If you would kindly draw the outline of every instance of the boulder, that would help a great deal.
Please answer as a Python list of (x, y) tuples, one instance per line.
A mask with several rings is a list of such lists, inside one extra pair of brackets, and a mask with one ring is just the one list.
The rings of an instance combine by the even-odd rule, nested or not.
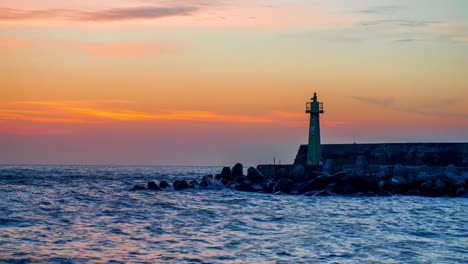
[(309, 191), (305, 193), (304, 192), (304, 196), (318, 196), (318, 194), (322, 191), (316, 190), (312, 191)]
[(430, 191), (432, 188), (433, 183), (432, 180), (428, 180), (421, 184), (418, 190), (418, 193), (425, 196), (430, 196)]
[(381, 189), (376, 193), (378, 197), (379, 196), (393, 196), (393, 194), (389, 191), (382, 189)]
[(458, 174), (456, 166), (453, 164), (449, 164), (447, 167), (445, 172), (450, 174), (454, 174), (454, 175)]
[(396, 179), (392, 177), (392, 178), (385, 180), (383, 185), (382, 189), (390, 192), (393, 194), (405, 194), (408, 189), (407, 184), (406, 186), (406, 181), (403, 177), (402, 181)]
[(276, 182), (270, 181), (268, 181), (264, 186), (264, 192), (268, 193), (272, 193), (274, 188), (276, 184)]
[(324, 191), (326, 191), (328, 195), (327, 196), (331, 195), (335, 195), (334, 190), (334, 189), (336, 186), (336, 182), (333, 182), (329, 184)]
[(436, 177), (436, 175), (432, 175), (427, 173), (428, 172), (419, 172), (412, 182), (413, 183), (419, 184), (419, 185), (425, 182), (430, 181), (434, 181)]
[(247, 173), (247, 180), (251, 181), (255, 183), (264, 183), (267, 179), (259, 170), (253, 167), (249, 167)]
[(221, 176), (221, 174), (216, 174), (214, 177), (214, 179), (218, 180), (218, 181), (222, 179)]
[(274, 178), (277, 170), (276, 166), (270, 165), (258, 165), (257, 168), (262, 174), (269, 178)]
[(381, 179), (382, 180), (393, 177), (393, 175), (394, 167), (390, 166), (380, 166), (378, 171), (375, 173), (378, 174)]
[(433, 173), (431, 172), (433, 172), (431, 167), (427, 165), (424, 165), (420, 166), (418, 171), (419, 173), (423, 172), (429, 174), (429, 175)]
[(181, 190), (189, 188), (189, 185), (186, 180), (176, 180), (175, 182), (174, 180), (173, 186), (175, 190)]
[(313, 180), (320, 190), (322, 190), (326, 188), (329, 184), (335, 182), (336, 180), (336, 176), (333, 175), (329, 176), (322, 175), (320, 176), (319, 176), (314, 179)]
[(406, 174), (404, 166), (400, 164), (396, 164), (393, 169), (393, 178), (399, 182), (401, 184), (405, 184), (407, 183)]
[(449, 184), (457, 187), (461, 187), (464, 186), (465, 182), (465, 179), (463, 175), (458, 175), (454, 173), (445, 171), (447, 172), (444, 173), (446, 179), (451, 183)]
[(392, 176), (391, 181), (394, 186), (402, 186), (406, 184), (407, 184), (407, 180), (406, 179), (402, 177), (398, 177), (398, 178), (393, 177)]
[(231, 181), (235, 179), (232, 176), (231, 169), (228, 167), (224, 167), (222, 170), (220, 179), (226, 179), (224, 180)]
[(468, 198), (468, 190), (463, 187), (459, 187), (456, 191), (455, 197), (456, 196), (457, 197), (461, 197)]
[[(339, 172), (335, 174), (334, 173), (333, 179), (336, 180), (336, 185), (334, 189), (334, 192), (340, 194), (351, 195), (356, 193), (357, 191), (354, 185), (356, 183), (355, 179), (359, 176), (355, 175), (354, 171), (349, 171), (347, 172)], [(321, 176), (318, 177), (320, 179)]]
[(213, 182), (213, 175), (207, 175), (203, 176), (201, 181), (200, 183), (200, 187), (204, 187), (205, 188), (211, 186)]
[(235, 178), (239, 176), (242, 176), (243, 174), (243, 168), (242, 164), (238, 163), (234, 165), (231, 170), (231, 174), (233, 178)]
[(299, 194), (304, 194), (311, 191), (319, 191), (320, 189), (319, 187), (314, 180), (309, 180), (309, 181), (301, 183), (297, 185), (296, 186), (296, 192)]
[(334, 189), (335, 192), (339, 194), (352, 195), (356, 194), (358, 192), (354, 186), (352, 182), (338, 182)]
[[(445, 175), (444, 179), (445, 178), (453, 188), (453, 194), (456, 194), (454, 193), (458, 187), (463, 187), (465, 182), (465, 176), (463, 175), (458, 175), (458, 172), (456, 166), (453, 164), (451, 164), (447, 166), (444, 174)], [(468, 176), (468, 173), (466, 173), (466, 176)]]
[(148, 182), (147, 187), (149, 190), (160, 190), (159, 186), (153, 181), (149, 181), (151, 182)]
[(433, 183), (431, 193), (430, 195), (433, 196), (437, 196), (448, 195), (450, 192), (451, 186), (444, 174), (440, 175), (439, 175), (435, 181)]
[(215, 180), (214, 179), (209, 187), (213, 189), (224, 189), (225, 187), (224, 183), (220, 181)]
[(349, 180), (351, 181), (347, 184), (353, 186), (353, 189), (350, 190), (360, 192), (364, 194), (370, 191), (374, 191), (378, 190), (377, 185), (380, 180), (380, 176), (379, 178), (376, 174), (369, 174), (365, 175), (356, 175)]
[(379, 190), (384, 190), (389, 191), (391, 192), (394, 188), (398, 186), (398, 181), (393, 178), (389, 178), (391, 179), (382, 180), (377, 183), (376, 189)]
[(233, 181), (228, 181), (225, 179), (221, 178), (216, 180), (221, 184), (225, 186), (229, 184), (229, 183)]
[(279, 182), (274, 186), (273, 191), (273, 193), (281, 192), (282, 193), (288, 194), (292, 191), (295, 186), (295, 185), (291, 180), (286, 178), (283, 178), (279, 180)]
[(335, 195), (334, 193), (327, 190), (320, 190), (322, 191), (317, 191), (319, 192), (314, 195), (315, 196), (320, 196), (322, 197)]
[(321, 170), (318, 169), (317, 166), (310, 165), (306, 165), (305, 168), (305, 181), (311, 180), (314, 179), (319, 176), (322, 175)]
[(385, 171), (378, 171), (378, 172), (374, 174), (371, 174), (367, 177), (369, 177), (369, 180), (377, 182), (383, 180), (385, 180), (389, 178), (387, 174), (386, 175)]
[(198, 189), (199, 185), (198, 181), (196, 180), (191, 180), (188, 184), (188, 188), (197, 189)]
[(226, 184), (223, 183), (226, 188), (235, 189), (235, 187), (237, 183), (236, 181), (229, 181), (231, 182), (227, 182)]
[(407, 177), (408, 187), (413, 189), (417, 189), (425, 182), (429, 180), (434, 181), (436, 177), (433, 175), (433, 171), (431, 167), (427, 165), (422, 165), (414, 172), (408, 174)]
[(166, 181), (161, 181), (159, 185), (160, 188), (163, 189), (170, 188), (170, 186), (168, 182)]
[(355, 166), (355, 170), (358, 175), (363, 175), (367, 173), (368, 165), (367, 159), (362, 155), (359, 156), (358, 155), (356, 161)]
[(305, 168), (301, 165), (294, 165), (290, 171), (289, 174), (289, 179), (294, 182), (297, 183), (304, 181), (305, 177)]
[(147, 188), (143, 185), (136, 185), (130, 190), (133, 191), (144, 190)]
[(264, 191), (264, 187), (261, 185), (257, 183), (253, 183), (252, 185), (251, 183), (251, 189), (255, 192), (260, 192)]
[(327, 175), (331, 175), (337, 172), (337, 167), (335, 161), (332, 159), (327, 159), (323, 165), (322, 174)]
[(406, 195), (410, 195), (412, 196), (419, 195), (419, 191), (416, 189), (410, 189), (406, 191), (405, 194)]
[(263, 190), (263, 188), (258, 184), (248, 180), (245, 177), (244, 180), (237, 182), (234, 186), (235, 189), (239, 191), (252, 192), (257, 192)]

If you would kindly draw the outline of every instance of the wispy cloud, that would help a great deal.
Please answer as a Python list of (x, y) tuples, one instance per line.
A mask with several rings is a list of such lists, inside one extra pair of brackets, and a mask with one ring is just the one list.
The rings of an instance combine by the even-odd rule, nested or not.
[(416, 19), (402, 16), (400, 12), (403, 8), (400, 6), (393, 5), (389, 6), (376, 6), (363, 9), (359, 9), (354, 11), (354, 13), (364, 15), (365, 19), (357, 24), (366, 27), (398, 27), (415, 28), (422, 27), (436, 23), (440, 23), (437, 21), (422, 19)]
[(188, 6), (174, 7), (159, 7), (149, 6), (147, 7), (116, 8), (111, 9), (94, 11), (88, 12), (76, 12), (76, 16), (78, 20), (93, 21), (113, 21), (122, 20), (145, 19), (157, 19), (165, 17), (176, 16), (185, 16), (190, 15), (194, 12), (198, 11), (197, 7)]
[(116, 8), (88, 11), (90, 10), (60, 9), (25, 10), (21, 9), (5, 8), (0, 8), (0, 21), (33, 20), (65, 20), (88, 21), (111, 21), (130, 20), (153, 19), (157, 19), (174, 16), (188, 16), (199, 10), (199, 8), (194, 6), (171, 6), (167, 7), (153, 6), (137, 6), (139, 7)]
[(461, 22), (442, 23), (429, 25), (423, 29), (425, 32), (456, 43), (468, 43), (468, 21)]
[(79, 44), (80, 48), (87, 53), (98, 56), (111, 57), (140, 57), (145, 56), (151, 54), (167, 54), (175, 51), (174, 44), (163, 42), (119, 42), (117, 43), (83, 43)]
[(143, 111), (132, 110), (128, 108), (128, 104), (117, 107), (107, 105), (106, 102), (74, 101), (54, 102), (56, 101), (26, 101), (22, 102), (14, 102), (4, 103), (3, 109), (0, 109), (0, 120), (19, 120), (46, 123), (81, 123), (88, 122), (103, 123), (113, 121), (154, 121), (161, 120), (194, 121), (218, 121), (248, 123), (271, 123), (272, 119), (261, 117), (237, 115), (226, 115), (208, 111), (179, 110)]
[[(406, 106), (397, 105), (397, 102), (391, 97), (386, 98), (382, 99), (369, 97), (362, 97), (352, 96), (352, 98), (361, 102), (364, 102), (371, 105), (378, 106), (386, 108), (390, 108), (396, 111), (426, 116), (446, 117), (455, 118), (461, 118), (465, 119), (468, 118), (468, 113), (457, 113), (438, 111), (436, 108), (450, 104), (455, 104), (456, 100), (451, 98), (447, 99), (442, 99), (439, 101), (432, 104), (423, 104), (419, 105), (419, 108), (405, 107)], [(428, 109), (430, 105), (432, 109)]]
[(461, 36), (459, 37), (453, 37), (452, 40), (456, 42), (463, 43), (468, 43), (468, 36)]
[(388, 5), (384, 6), (377, 6), (361, 9), (356, 10), (353, 12), (358, 13), (364, 14), (379, 15), (383, 15), (394, 14), (398, 12), (401, 8), (401, 7), (393, 5)]
[(359, 25), (367, 28), (372, 27), (389, 27), (414, 28), (419, 28), (427, 26), (434, 24), (440, 23), (439, 21), (429, 20), (423, 20), (403, 19), (372, 19), (364, 21), (363, 21), (359, 23)]
[(98, 43), (67, 40), (54, 40), (32, 39), (6, 38), (0, 38), (0, 52), (23, 51), (27, 49), (33, 50), (38, 47), (45, 46), (49, 47), (54, 46), (58, 46), (99, 57), (125, 57), (129, 58), (156, 55), (173, 54), (178, 52), (180, 48), (180, 44), (170, 41), (143, 41), (121, 42)]
[(29, 39), (9, 38), (0, 38), (0, 51), (2, 50), (6, 50), (8, 51), (21, 49), (25, 48), (29, 48), (39, 44), (40, 42), (39, 40)]
[[(104, 24), (118, 24), (108, 22), (125, 22), (127, 26), (136, 27), (151, 23), (152, 27), (175, 28), (232, 28), (265, 29), (276, 29), (293, 28), (297, 29), (326, 28), (336, 28), (350, 25), (355, 22), (349, 14), (341, 14), (316, 3), (304, 2), (292, 3), (281, 1), (259, 1), (242, 0), (238, 1), (226, 0), (163, 0), (159, 1), (143, 0), (129, 0), (117, 3), (111, 8), (107, 7), (97, 3), (91, 4), (85, 1), (81, 3), (68, 3), (67, 1), (32, 5), (29, 9), (13, 2), (7, 3), (0, 7), (0, 24), (6, 26), (21, 26), (30, 24), (41, 25), (48, 27), (58, 25), (68, 27), (84, 26), (89, 27)], [(158, 21), (164, 19), (163, 23)]]
[[(301, 112), (273, 111), (271, 113), (262, 115), (244, 115), (228, 114), (212, 111), (188, 110), (178, 109), (140, 110), (136, 109), (138, 105), (134, 102), (110, 100), (112, 101), (26, 101), (4, 102), (0, 108), (0, 132), (11, 131), (18, 127), (33, 127), (39, 131), (46, 131), (50, 128), (54, 131), (70, 131), (81, 126), (100, 126), (115, 123), (138, 123), (142, 122), (146, 123), (171, 122), (216, 122), (233, 123), (255, 125), (269, 125), (295, 127), (306, 127), (308, 123), (308, 116)], [(324, 126), (333, 127), (348, 125), (349, 122), (334, 121), (324, 120)]]
[(450, 17), (442, 20), (429, 19), (429, 16), (421, 16), (417, 18), (412, 16), (405, 15), (403, 7), (397, 6), (377, 6), (369, 8), (354, 10), (354, 13), (361, 17), (355, 25), (356, 27), (379, 32), (386, 32), (389, 38), (393, 38), (392, 41), (398, 43), (408, 43), (416, 41), (446, 41), (454, 43), (468, 43), (468, 25), (467, 21), (450, 21)]
[(426, 109), (422, 110), (410, 108), (398, 108), (397, 110), (401, 112), (411, 113), (414, 114), (426, 116), (437, 117), (446, 117), (457, 118), (468, 119), (468, 113), (453, 113), (438, 111), (430, 110)]
[(352, 96), (353, 99), (363, 102), (373, 105), (381, 106), (386, 108), (391, 106), (394, 105), (395, 101), (394, 98), (390, 97), (389, 97), (382, 99), (368, 97)]

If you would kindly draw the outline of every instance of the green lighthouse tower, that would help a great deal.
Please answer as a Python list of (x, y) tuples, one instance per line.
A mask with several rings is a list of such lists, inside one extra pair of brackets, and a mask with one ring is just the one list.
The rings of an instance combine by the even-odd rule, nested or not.
[(324, 113), (323, 106), (323, 102), (318, 102), (316, 93), (313, 94), (315, 95), (311, 98), (311, 102), (306, 102), (306, 113), (310, 113), (309, 139), (308, 144), (307, 160), (306, 165), (320, 165), (322, 157), (321, 148), (320, 130), (319, 115), (320, 114)]

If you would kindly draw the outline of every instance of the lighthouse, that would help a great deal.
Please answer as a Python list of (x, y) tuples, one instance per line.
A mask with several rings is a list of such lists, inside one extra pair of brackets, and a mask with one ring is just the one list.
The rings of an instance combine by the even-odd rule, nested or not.
[(316, 92), (311, 99), (311, 101), (306, 103), (306, 113), (310, 114), (309, 136), (307, 156), (307, 160), (306, 165), (320, 165), (322, 157), (321, 149), (320, 128), (319, 115), (324, 113), (323, 107), (323, 103), (318, 101)]

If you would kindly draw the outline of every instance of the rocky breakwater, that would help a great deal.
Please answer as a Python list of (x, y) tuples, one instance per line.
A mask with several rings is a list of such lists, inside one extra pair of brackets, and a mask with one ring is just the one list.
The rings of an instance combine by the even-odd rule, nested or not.
[(137, 185), (131, 190), (157, 190), (210, 189), (231, 188), (239, 191), (314, 196), (348, 195), (353, 196), (381, 196), (404, 195), (417, 195), (435, 197), (445, 196), (456, 197), (468, 197), (468, 171), (461, 172), (453, 164), (446, 167), (433, 167), (425, 166), (409, 167), (398, 164), (391, 166), (382, 166), (371, 168), (364, 156), (358, 156), (354, 168), (347, 170), (340, 170), (335, 164), (333, 160), (327, 160), (322, 167), (304, 167), (300, 165), (294, 165), (284, 166), (272, 169), (270, 165), (262, 165), (257, 168), (251, 167), (247, 169), (247, 174), (244, 174), (243, 166), (239, 163), (232, 167), (224, 167), (220, 174), (203, 176), (200, 181), (175, 180), (172, 185), (164, 181), (158, 183), (151, 181), (146, 185)]

